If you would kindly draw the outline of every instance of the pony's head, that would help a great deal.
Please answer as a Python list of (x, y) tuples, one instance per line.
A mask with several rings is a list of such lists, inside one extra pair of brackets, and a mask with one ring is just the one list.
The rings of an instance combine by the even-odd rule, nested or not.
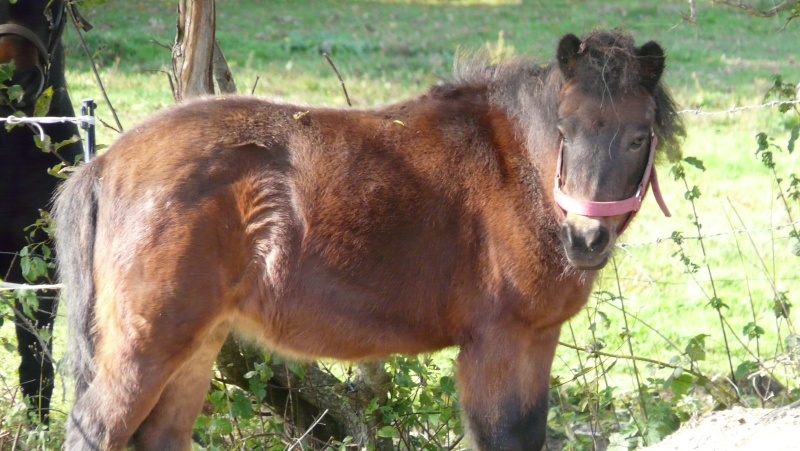
[(674, 105), (662, 88), (660, 81), (665, 67), (665, 54), (658, 44), (652, 41), (636, 48), (630, 36), (617, 32), (595, 32), (583, 40), (571, 34), (564, 36), (559, 43), (557, 53), (558, 67), (564, 78), (564, 84), (559, 95), (558, 126), (560, 147), (555, 180), (554, 196), (561, 219), (561, 239), (567, 257), (572, 266), (579, 269), (600, 269), (607, 263), (616, 240), (638, 210), (643, 197), (652, 181), (658, 198), (654, 166), (656, 149), (676, 147), (675, 136), (683, 130), (677, 119), (666, 117), (674, 114)]
[(13, 78), (4, 84), (22, 86), (24, 93), (21, 99), (9, 99), (6, 94), (0, 100), (0, 104), (10, 104), (16, 108), (30, 107), (47, 86), (49, 69), (57, 43), (63, 30), (66, 14), (62, 0), (28, 0), (13, 2), (6, 0), (0, 0), (0, 63), (6, 64), (13, 61), (15, 68)]

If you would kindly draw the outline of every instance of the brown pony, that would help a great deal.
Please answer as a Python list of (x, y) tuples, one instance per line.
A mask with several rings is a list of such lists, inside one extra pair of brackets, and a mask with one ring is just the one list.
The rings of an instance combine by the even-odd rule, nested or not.
[(554, 191), (577, 204), (612, 205), (647, 189), (653, 149), (677, 151), (682, 128), (673, 103), (660, 82), (666, 56), (654, 41), (636, 49), (630, 36), (617, 31), (593, 33), (583, 40), (568, 34), (558, 43), (557, 62), (547, 67), (521, 60), (490, 66), (475, 57), (458, 65), (455, 80), (435, 87), (417, 99), (374, 110), (346, 110), (305, 107), (237, 96), (203, 99), (166, 110), (121, 137), (108, 152), (74, 174), (54, 203), (61, 274), (68, 287), (68, 313), (78, 400), (69, 417), (67, 449), (121, 449), (130, 443), (141, 449), (188, 449), (193, 426), (208, 388), (214, 359), (230, 330), (258, 340), (271, 349), (296, 358), (374, 359), (395, 353), (416, 354), (458, 345), (459, 398), (477, 450), (538, 450), (544, 443), (549, 375), (561, 325), (585, 304), (596, 276), (633, 211), (581, 216), (555, 203)]

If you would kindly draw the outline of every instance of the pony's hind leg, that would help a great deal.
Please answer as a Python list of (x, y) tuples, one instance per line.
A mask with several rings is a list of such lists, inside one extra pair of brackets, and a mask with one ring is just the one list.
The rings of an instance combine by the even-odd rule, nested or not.
[[(148, 437), (154, 437), (161, 420), (167, 426), (187, 423), (177, 418), (170, 422), (164, 420), (176, 403), (186, 403), (180, 396), (196, 399), (206, 386), (213, 356), (218, 349), (225, 331), (219, 324), (226, 324), (224, 301), (202, 301), (208, 297), (201, 294), (219, 292), (212, 277), (187, 289), (165, 293), (159, 289), (167, 284), (153, 277), (136, 286), (140, 291), (123, 286), (126, 282), (133, 285), (128, 278), (119, 283), (111, 276), (99, 279), (110, 283), (99, 290), (95, 317), (97, 341), (94, 363), (96, 375), (71, 412), (68, 425), (66, 449), (97, 449), (110, 450), (123, 449), (134, 439), (134, 435), (152, 414), (154, 424), (143, 427), (141, 437), (145, 445), (152, 443)], [(162, 434), (178, 434), (168, 430)], [(186, 436), (192, 435), (190, 425)]]
[(191, 438), (194, 424), (201, 409), (210, 384), (213, 363), (222, 345), (228, 334), (229, 328), (227, 323), (223, 323), (211, 331), (197, 350), (174, 374), (160, 396), (156, 405), (134, 435), (134, 445), (137, 450), (160, 450), (167, 451), (192, 449)]
[(96, 357), (97, 373), (84, 394), (78, 399), (69, 416), (65, 449), (70, 450), (120, 450), (126, 447), (136, 430), (155, 405), (161, 392), (180, 364), (159, 353), (146, 352), (152, 347), (136, 349), (134, 345), (123, 343), (117, 343), (117, 348), (120, 354), (116, 359), (106, 356)]

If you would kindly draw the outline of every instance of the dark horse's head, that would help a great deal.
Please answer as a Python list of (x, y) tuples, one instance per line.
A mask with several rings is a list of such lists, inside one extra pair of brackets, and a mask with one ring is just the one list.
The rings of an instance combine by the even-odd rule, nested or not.
[(49, 70), (65, 23), (66, 13), (62, 0), (21, 0), (14, 2), (7, 0), (0, 0), (0, 64), (14, 62), (15, 70), (12, 80), (4, 82), (7, 86), (18, 85), (25, 91), (21, 99), (9, 100), (5, 90), (0, 98), (0, 106), (11, 106), (17, 109), (30, 107), (48, 85)]
[(597, 32), (582, 40), (571, 34), (561, 38), (557, 52), (558, 66), (564, 78), (564, 85), (560, 91), (557, 124), (560, 135), (554, 194), (561, 219), (561, 239), (567, 257), (572, 266), (579, 269), (600, 269), (607, 263), (615, 242), (637, 211), (650, 184), (666, 215), (670, 215), (661, 201), (655, 176), (654, 160), (657, 147), (675, 147), (675, 134), (681, 134), (683, 129), (675, 114), (674, 104), (660, 83), (665, 64), (665, 54), (658, 44), (652, 41), (635, 48), (631, 37), (620, 32)]

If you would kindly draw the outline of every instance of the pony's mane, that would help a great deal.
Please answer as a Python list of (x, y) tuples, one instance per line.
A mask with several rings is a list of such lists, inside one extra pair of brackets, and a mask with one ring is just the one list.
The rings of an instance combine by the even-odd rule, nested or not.
[[(479, 88), (486, 89), (489, 101), (495, 106), (507, 111), (514, 117), (523, 118), (531, 116), (518, 109), (522, 106), (519, 96), (524, 92), (537, 98), (533, 104), (545, 108), (556, 108), (548, 103), (548, 99), (555, 99), (566, 81), (555, 59), (546, 66), (527, 59), (518, 57), (499, 59), (486, 50), (482, 49), (474, 52), (461, 52), (455, 57), (453, 78), (436, 85), (430, 92), (434, 95), (465, 88)], [(585, 56), (576, 63), (574, 76), (587, 91), (614, 96), (638, 89), (641, 85), (640, 63), (636, 55), (633, 37), (629, 34), (618, 30), (608, 31), (596, 31), (583, 38), (582, 52)], [(673, 162), (681, 159), (681, 147), (685, 132), (683, 121), (677, 113), (677, 105), (661, 79), (651, 93), (657, 105), (655, 131), (659, 139), (659, 154)]]

